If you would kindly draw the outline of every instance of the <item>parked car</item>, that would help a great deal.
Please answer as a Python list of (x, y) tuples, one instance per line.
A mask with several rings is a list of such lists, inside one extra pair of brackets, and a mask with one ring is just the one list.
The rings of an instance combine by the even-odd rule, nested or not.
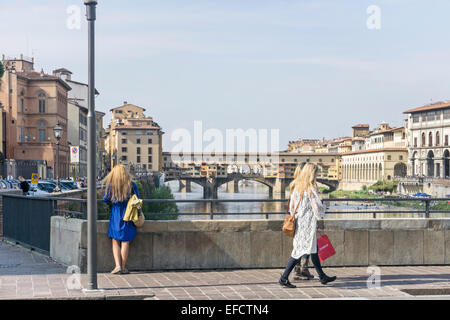
[(77, 188), (77, 186), (73, 181), (69, 180), (60, 180), (60, 183), (61, 189), (72, 190), (78, 189)]
[(0, 180), (0, 188), (3, 189), (9, 189), (9, 184), (3, 180)]

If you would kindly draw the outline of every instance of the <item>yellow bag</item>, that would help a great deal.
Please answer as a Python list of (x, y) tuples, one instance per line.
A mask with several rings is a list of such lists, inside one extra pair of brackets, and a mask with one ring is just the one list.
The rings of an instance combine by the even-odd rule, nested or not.
[(142, 227), (145, 221), (145, 218), (142, 212), (142, 205), (143, 201), (136, 196), (136, 194), (133, 194), (131, 198), (129, 199), (125, 213), (123, 219), (123, 221), (133, 221), (136, 227)]

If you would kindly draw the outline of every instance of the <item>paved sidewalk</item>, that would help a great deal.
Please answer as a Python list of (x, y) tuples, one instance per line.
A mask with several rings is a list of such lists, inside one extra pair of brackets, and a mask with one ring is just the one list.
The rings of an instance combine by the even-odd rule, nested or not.
[[(362, 299), (405, 299), (414, 298), (416, 294), (437, 294), (450, 296), (450, 266), (441, 266), (381, 267), (380, 287), (369, 289), (366, 284), (369, 277), (366, 267), (325, 268), (326, 274), (339, 276), (336, 281), (325, 286), (316, 279), (309, 281), (298, 281), (291, 279), (298, 288), (290, 289), (282, 287), (277, 283), (282, 269), (220, 270), (210, 271), (149, 272), (132, 272), (127, 275), (112, 275), (108, 273), (98, 274), (98, 285), (103, 291), (95, 293), (88, 293), (81, 290), (71, 289), (76, 282), (71, 279), (75, 276), (66, 273), (67, 267), (54, 262), (48, 257), (29, 250), (0, 240), (0, 299), (157, 299), (166, 300), (170, 299), (221, 300), (228, 299), (239, 300), (262, 299)], [(81, 285), (87, 287), (87, 274), (81, 274)], [(411, 295), (401, 290), (410, 290)]]

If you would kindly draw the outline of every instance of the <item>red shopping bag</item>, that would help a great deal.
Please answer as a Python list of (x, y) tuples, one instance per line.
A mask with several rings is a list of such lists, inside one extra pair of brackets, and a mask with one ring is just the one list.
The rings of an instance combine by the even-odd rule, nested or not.
[(332, 256), (336, 253), (328, 237), (324, 234), (317, 240), (318, 250), (318, 254), (320, 262), (324, 261), (328, 258)]

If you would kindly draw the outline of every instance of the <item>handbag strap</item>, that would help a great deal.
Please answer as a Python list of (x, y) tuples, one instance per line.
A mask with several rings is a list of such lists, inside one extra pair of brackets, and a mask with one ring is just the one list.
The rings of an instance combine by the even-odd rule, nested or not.
[[(294, 213), (294, 217), (296, 216), (298, 209), (299, 206), (303, 199), (304, 198), (301, 198), (298, 203), (295, 209)], [(290, 200), (292, 193), (292, 191), (289, 197), (288, 208), (289, 211)]]

